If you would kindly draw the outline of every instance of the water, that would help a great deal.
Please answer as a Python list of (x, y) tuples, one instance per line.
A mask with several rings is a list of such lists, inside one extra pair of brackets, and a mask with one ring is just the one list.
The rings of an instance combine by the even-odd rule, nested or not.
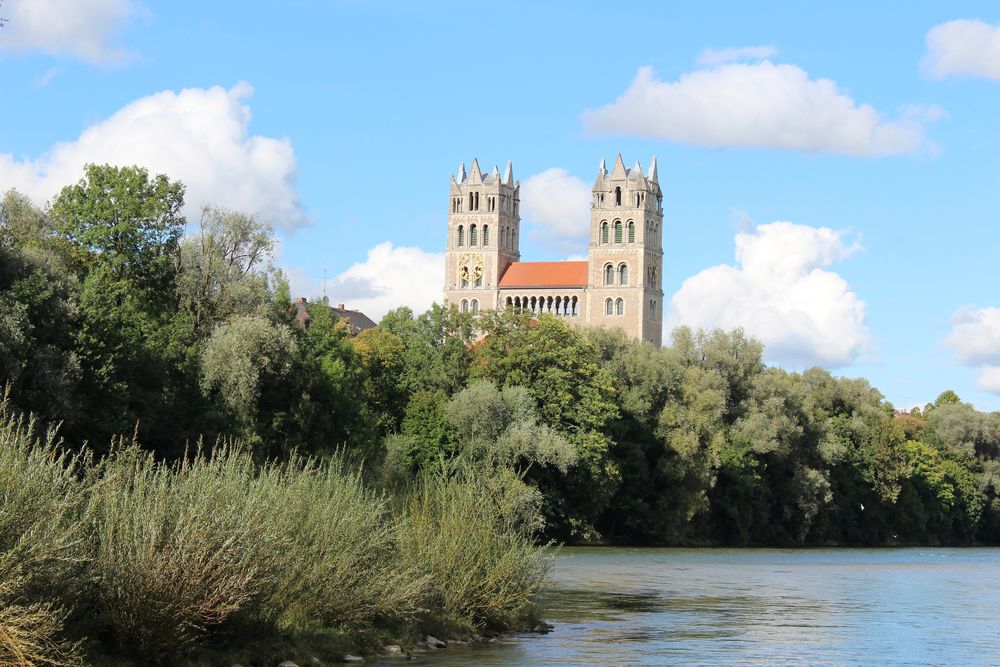
[(546, 598), (547, 618), (557, 627), (551, 635), (521, 635), (491, 646), (441, 650), (406, 663), (382, 661), (380, 665), (657, 665), (680, 664), (800, 665), (915, 664), (956, 665), (1000, 664), (1000, 549), (664, 549), (566, 548), (554, 569)]

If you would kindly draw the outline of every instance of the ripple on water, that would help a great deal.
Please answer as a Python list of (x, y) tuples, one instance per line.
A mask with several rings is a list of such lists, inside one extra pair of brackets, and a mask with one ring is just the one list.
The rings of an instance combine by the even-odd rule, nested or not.
[(556, 623), (555, 633), (543, 636), (528, 635), (496, 646), (438, 652), (417, 661), (435, 665), (539, 665), (786, 664), (790, 665), (895, 664), (981, 664), (1000, 661), (1000, 616), (992, 613), (1000, 596), (1000, 549), (829, 549), (801, 550), (765, 549), (566, 549), (554, 569), (552, 587), (543, 595), (549, 618)]

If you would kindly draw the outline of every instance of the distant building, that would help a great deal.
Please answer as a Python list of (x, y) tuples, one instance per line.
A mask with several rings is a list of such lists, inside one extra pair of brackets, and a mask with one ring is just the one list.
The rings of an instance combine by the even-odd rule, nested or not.
[(463, 164), (451, 181), (444, 300), (466, 312), (476, 313), (483, 309), (509, 308), (536, 314), (549, 313), (586, 326), (618, 327), (633, 337), (661, 346), (662, 330), (662, 199), (655, 156), (646, 175), (638, 163), (628, 170), (618, 154), (610, 174), (603, 159), (592, 192), (588, 261), (572, 262), (521, 262), (520, 258), (519, 182), (514, 181), (510, 161), (502, 178), (496, 166), (491, 173), (482, 174), (476, 159), (467, 175)]
[(344, 304), (338, 304), (335, 308), (324, 303), (309, 303), (305, 297), (299, 297), (295, 299), (296, 310), (296, 319), (300, 326), (307, 328), (310, 317), (308, 309), (325, 307), (329, 309), (334, 317), (347, 322), (351, 335), (357, 335), (362, 331), (376, 327), (376, 323), (360, 311), (346, 309)]

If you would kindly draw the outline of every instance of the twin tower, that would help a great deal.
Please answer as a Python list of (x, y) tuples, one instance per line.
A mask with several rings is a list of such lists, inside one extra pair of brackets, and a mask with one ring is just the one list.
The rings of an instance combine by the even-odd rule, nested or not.
[(622, 328), (633, 337), (660, 346), (662, 335), (662, 199), (655, 156), (646, 175), (638, 163), (627, 170), (619, 154), (609, 174), (603, 158), (592, 191), (588, 261), (542, 262), (520, 262), (520, 217), (519, 182), (514, 180), (510, 161), (502, 176), (497, 168), (484, 175), (475, 159), (468, 174), (463, 164), (451, 179), (444, 298), (462, 310), (475, 313), (485, 309), (512, 308), (536, 314), (548, 313), (582, 325)]

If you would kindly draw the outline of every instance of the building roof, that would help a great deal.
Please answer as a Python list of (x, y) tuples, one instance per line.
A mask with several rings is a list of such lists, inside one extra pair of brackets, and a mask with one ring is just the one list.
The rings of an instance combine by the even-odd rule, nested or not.
[(510, 264), (499, 281), (499, 288), (543, 288), (566, 287), (586, 287), (588, 283), (588, 261), (567, 261), (565, 262), (515, 262)]
[[(345, 309), (344, 304), (338, 304), (338, 307), (328, 306), (334, 318), (346, 320), (351, 334), (356, 335), (362, 331), (376, 327), (376, 323), (363, 313), (359, 311)], [(322, 307), (324, 304), (320, 303), (316, 304), (309, 304), (306, 298), (300, 297), (295, 300), (297, 311), (296, 318), (300, 325), (305, 327), (310, 317), (308, 312), (308, 308), (318, 306)]]

